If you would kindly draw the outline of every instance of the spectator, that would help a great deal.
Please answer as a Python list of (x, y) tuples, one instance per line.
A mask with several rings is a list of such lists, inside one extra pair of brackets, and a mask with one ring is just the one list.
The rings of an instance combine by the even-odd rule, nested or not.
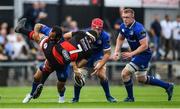
[(24, 19), (24, 17), (27, 18), (27, 23), (26, 24), (27, 28), (32, 29), (33, 29), (34, 26), (39, 15), (40, 10), (39, 3), (40, 2), (35, 2), (31, 5), (33, 6), (31, 7), (24, 13), (23, 17)]
[(164, 43), (165, 52), (164, 59), (167, 60), (167, 56), (170, 50), (171, 45), (171, 41), (172, 29), (172, 23), (171, 23), (169, 15), (165, 15), (165, 19), (160, 22), (162, 29), (162, 35), (164, 39), (163, 38), (164, 42), (163, 45)]
[(0, 30), (0, 45), (4, 46), (5, 44), (5, 39), (7, 35), (7, 30), (3, 28), (3, 29)]
[(78, 31), (78, 26), (77, 22), (73, 20), (73, 21), (70, 22), (70, 31)]
[(72, 17), (70, 16), (66, 16), (65, 21), (63, 21), (62, 26), (61, 24), (63, 32), (66, 32), (64, 33), (69, 32), (70, 28), (70, 24), (72, 21)]
[(121, 16), (122, 10), (125, 8), (119, 8), (119, 17), (116, 21), (114, 25), (114, 28), (117, 32), (120, 28), (121, 23), (123, 23), (122, 18), (121, 20)]
[(36, 23), (43, 23), (47, 22), (46, 19), (47, 21), (47, 17), (48, 15), (46, 11), (46, 4), (43, 2), (39, 2), (39, 14), (37, 20), (36, 18)]
[[(21, 34), (18, 34), (17, 38), (17, 42), (15, 42), (13, 46), (14, 48), (14, 54), (12, 55), (12, 59), (17, 60), (25, 59), (24, 58), (25, 56), (23, 55), (27, 55), (28, 58), (28, 53), (24, 53), (28, 51), (23, 50), (26, 49), (22, 47), (26, 47), (27, 50), (28, 48)], [(28, 59), (27, 57), (26, 59)]]
[(8, 27), (8, 23), (7, 22), (3, 22), (0, 27), (0, 29), (6, 29), (7, 31)]
[(111, 39), (113, 41), (111, 41), (113, 45), (115, 45), (116, 39), (118, 35), (121, 23), (123, 22), (121, 18), (121, 16), (122, 10), (125, 8), (119, 8), (119, 18), (117, 18), (114, 24), (114, 31), (115, 29), (114, 34), (116, 34), (112, 36)]
[(175, 46), (175, 52), (176, 50), (178, 55), (177, 58), (179, 61), (180, 59), (180, 45), (179, 47), (180, 41), (180, 15), (177, 15), (176, 19), (177, 20), (173, 22), (173, 39), (174, 43), (173, 43)]
[(154, 20), (151, 25), (150, 31), (153, 38), (153, 41), (156, 53), (156, 59), (159, 60), (160, 58), (159, 47), (160, 49), (160, 44), (161, 30), (160, 19), (158, 15), (155, 15), (154, 18)]

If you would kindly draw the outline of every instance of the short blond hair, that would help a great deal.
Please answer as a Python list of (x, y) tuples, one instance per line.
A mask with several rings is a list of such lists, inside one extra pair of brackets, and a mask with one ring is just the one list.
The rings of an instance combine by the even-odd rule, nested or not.
[(123, 13), (131, 13), (134, 18), (135, 14), (134, 10), (130, 8), (127, 8), (123, 10)]

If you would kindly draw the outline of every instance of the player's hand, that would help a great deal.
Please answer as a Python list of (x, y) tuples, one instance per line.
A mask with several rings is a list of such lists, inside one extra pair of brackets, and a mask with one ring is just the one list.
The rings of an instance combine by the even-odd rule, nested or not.
[(75, 70), (74, 69), (75, 76), (79, 78), (81, 78), (81, 74), (82, 75), (79, 69)]
[(109, 58), (115, 61), (117, 61), (118, 60), (120, 56), (119, 52), (116, 52)]
[(94, 68), (94, 72), (90, 74), (92, 75), (90, 76), (96, 75), (94, 74), (98, 75), (98, 74), (103, 66), (102, 67), (101, 61), (99, 61)]
[(132, 58), (133, 55), (132, 52), (122, 52), (122, 58), (124, 59), (128, 59)]

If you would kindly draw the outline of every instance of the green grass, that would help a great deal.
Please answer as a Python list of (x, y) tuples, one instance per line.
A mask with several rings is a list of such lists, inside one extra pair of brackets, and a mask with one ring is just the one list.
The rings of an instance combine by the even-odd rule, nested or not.
[(136, 100), (136, 102), (132, 103), (125, 103), (121, 101), (126, 97), (126, 93), (124, 87), (116, 86), (111, 86), (111, 92), (114, 97), (118, 100), (118, 103), (108, 103), (105, 98), (104, 93), (101, 87), (99, 86), (87, 86), (82, 89), (81, 94), (80, 102), (75, 104), (69, 103), (69, 102), (73, 96), (73, 88), (72, 86), (68, 86), (65, 94), (66, 102), (62, 104), (57, 103), (58, 93), (57, 95), (56, 87), (47, 87), (45, 86), (40, 98), (31, 100), (31, 102), (27, 104), (23, 104), (21, 103), (26, 94), (30, 91), (31, 87), (0, 87), (0, 97), (1, 95), (0, 104), (0, 108), (75, 108), (73, 107), (78, 108), (78, 107), (85, 108), (133, 108), (140, 108), (138, 107), (145, 108), (180, 108), (180, 86), (175, 86), (173, 100), (169, 102), (167, 100), (167, 96), (164, 89), (156, 87), (152, 87), (148, 86), (149, 87), (140, 86), (136, 86), (134, 89), (135, 96)]

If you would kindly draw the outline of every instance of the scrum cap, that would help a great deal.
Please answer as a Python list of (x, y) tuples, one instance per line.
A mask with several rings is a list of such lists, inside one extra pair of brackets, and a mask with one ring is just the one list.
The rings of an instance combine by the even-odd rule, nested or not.
[(103, 20), (99, 18), (94, 18), (92, 21), (91, 26), (92, 28), (103, 29)]

